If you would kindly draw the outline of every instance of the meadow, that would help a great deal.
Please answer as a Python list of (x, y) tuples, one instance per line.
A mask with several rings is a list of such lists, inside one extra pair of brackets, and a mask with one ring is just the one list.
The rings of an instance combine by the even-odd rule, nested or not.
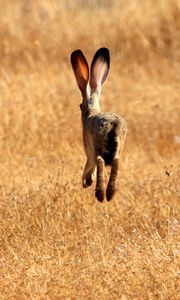
[[(137, 299), (165, 299), (172, 300), (179, 299), (180, 291), (179, 265), (180, 257), (180, 6), (180, 0), (95, 1), (49, 0), (10, 1), (0, 0), (0, 181), (0, 299), (118, 299), (122, 300)], [(81, 178), (86, 158), (83, 147), (80, 108), (81, 96), (75, 82), (69, 59), (72, 51), (81, 48), (90, 63), (95, 51), (101, 47), (108, 47), (111, 55), (111, 64), (109, 76), (102, 89), (101, 102), (102, 111), (118, 112), (128, 123), (128, 135), (121, 158), (117, 193), (110, 202), (99, 203), (94, 196), (94, 185), (86, 190), (81, 187)]]

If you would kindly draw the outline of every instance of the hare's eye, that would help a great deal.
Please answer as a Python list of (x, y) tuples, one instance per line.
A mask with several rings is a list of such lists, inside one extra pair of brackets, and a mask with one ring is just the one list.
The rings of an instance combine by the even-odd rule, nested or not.
[(80, 106), (81, 111), (82, 111), (83, 105), (81, 103)]

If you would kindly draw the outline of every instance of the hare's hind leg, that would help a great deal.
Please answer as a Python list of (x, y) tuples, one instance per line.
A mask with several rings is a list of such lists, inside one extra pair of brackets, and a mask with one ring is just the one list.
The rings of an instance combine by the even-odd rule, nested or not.
[(89, 186), (93, 183), (93, 179), (95, 171), (96, 166), (95, 163), (94, 163), (89, 160), (87, 160), (84, 170), (83, 174), (82, 183), (84, 188), (88, 187)]
[(96, 188), (95, 195), (97, 199), (101, 202), (103, 202), (104, 198), (104, 166), (105, 166), (103, 158), (100, 156), (98, 156), (97, 159), (97, 177)]
[(106, 193), (106, 197), (108, 201), (110, 201), (114, 195), (116, 190), (116, 182), (118, 171), (119, 160), (118, 158), (114, 158), (111, 165), (111, 171), (107, 187)]

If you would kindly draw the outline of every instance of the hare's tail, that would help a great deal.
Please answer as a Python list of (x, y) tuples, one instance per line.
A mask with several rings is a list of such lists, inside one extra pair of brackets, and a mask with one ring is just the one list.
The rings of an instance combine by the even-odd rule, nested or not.
[(111, 165), (116, 153), (118, 146), (117, 134), (118, 124), (113, 122), (111, 130), (107, 133), (104, 143), (104, 147), (103, 151), (102, 156), (105, 162), (105, 165)]

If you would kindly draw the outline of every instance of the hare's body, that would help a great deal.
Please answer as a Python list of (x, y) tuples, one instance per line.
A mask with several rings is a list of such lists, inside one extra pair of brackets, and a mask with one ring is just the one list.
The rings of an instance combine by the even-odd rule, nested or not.
[(108, 165), (111, 166), (111, 171), (106, 191), (107, 200), (110, 200), (114, 195), (116, 187), (116, 181), (118, 170), (119, 155), (123, 148), (127, 130), (126, 123), (124, 119), (114, 113), (104, 112), (100, 112), (99, 99), (101, 85), (107, 76), (106, 63), (109, 70), (109, 62), (105, 60), (108, 51), (106, 48), (102, 48), (97, 51), (91, 66), (91, 80), (90, 78), (91, 94), (87, 87), (89, 72), (87, 69), (87, 62), (83, 60), (85, 59), (80, 50), (73, 52), (71, 57), (71, 61), (78, 85), (82, 93), (83, 99), (81, 106), (82, 115), (83, 135), (84, 146), (87, 158), (87, 160), (83, 175), (83, 187), (91, 186), (97, 169), (96, 196), (99, 201), (103, 201), (104, 197), (104, 166)]
[[(107, 199), (111, 198), (115, 191), (116, 181), (115, 182), (118, 169), (118, 161), (120, 153), (123, 148), (127, 130), (126, 124), (125, 120), (114, 113), (95, 113), (90, 110), (82, 117), (83, 129), (83, 136), (85, 151), (87, 156), (87, 160), (83, 176), (83, 186), (86, 187), (92, 184), (93, 180), (94, 174), (96, 170), (98, 162), (101, 164), (101, 171), (99, 175), (102, 178), (97, 185), (96, 190), (96, 195), (101, 201), (104, 197), (104, 193), (103, 172), (104, 165), (111, 166), (116, 162), (116, 170), (112, 166), (111, 179), (113, 175), (113, 180), (109, 181), (110, 182), (109, 187), (112, 186), (106, 192)], [(98, 171), (97, 176), (98, 178)]]
[(105, 164), (110, 166), (114, 157), (118, 155), (120, 151), (123, 147), (126, 131), (126, 125), (125, 121), (116, 114), (112, 113), (99, 113), (95, 114), (91, 114), (86, 116), (83, 120), (83, 135), (85, 150), (88, 157), (91, 157), (91, 161), (96, 162), (96, 157), (101, 156), (104, 160)]

